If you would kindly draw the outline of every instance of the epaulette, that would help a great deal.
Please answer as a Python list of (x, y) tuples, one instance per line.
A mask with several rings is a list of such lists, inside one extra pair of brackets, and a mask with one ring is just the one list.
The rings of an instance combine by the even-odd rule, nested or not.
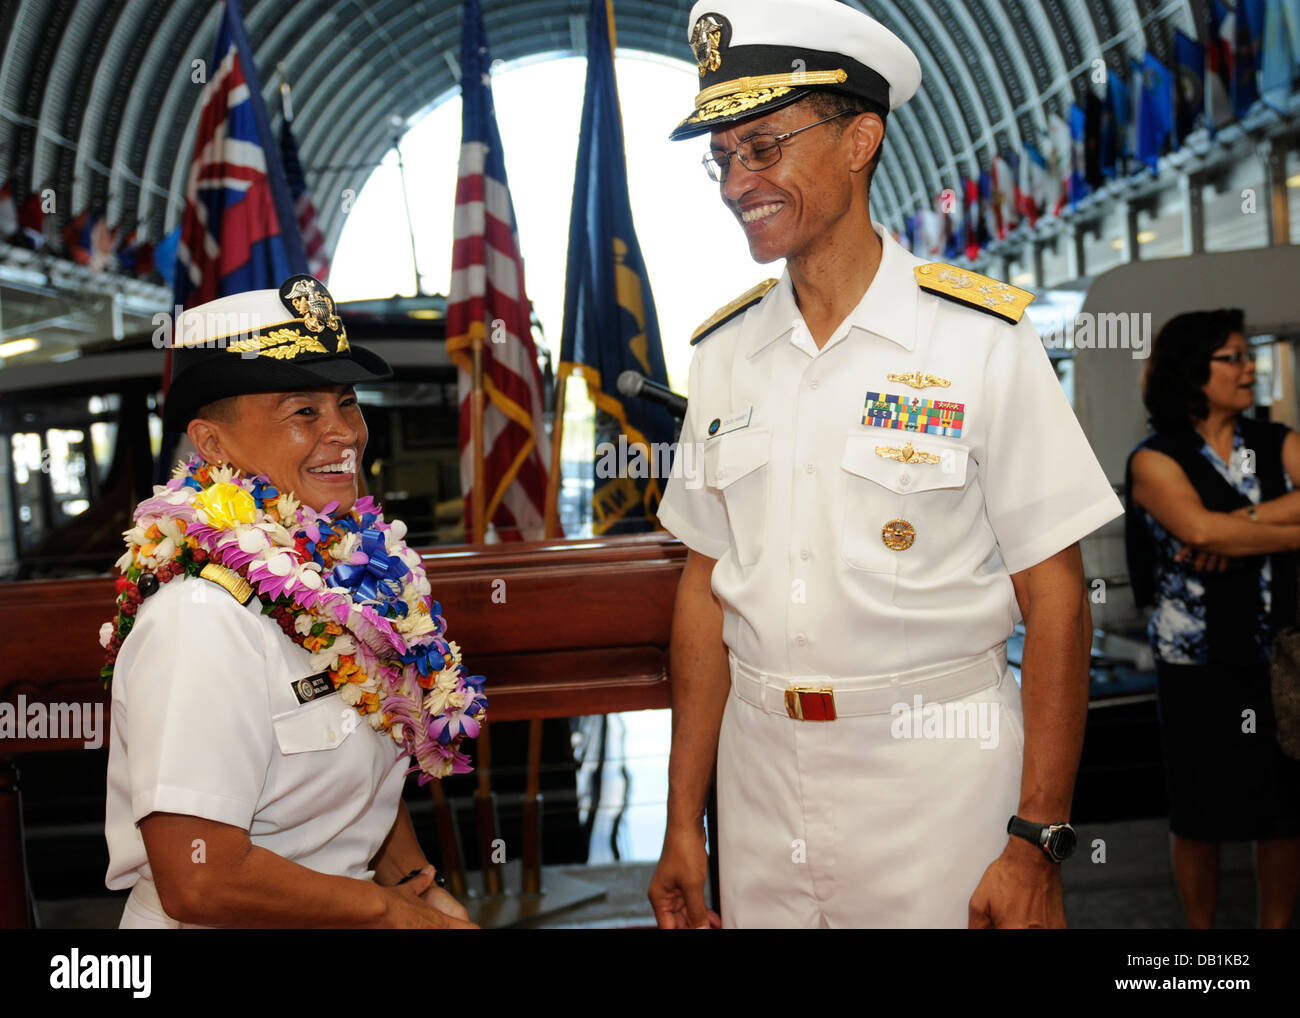
[(200, 572), (199, 576), (220, 586), (228, 592), (242, 605), (247, 605), (254, 595), (254, 589), (246, 579), (227, 567), (216, 563), (208, 562)]
[(769, 278), (718, 310), (694, 332), (690, 341), (691, 345), (696, 345), (711, 333), (761, 300), (773, 288), (778, 284), (779, 280)]
[(1035, 298), (1034, 294), (983, 275), (943, 263), (930, 263), (914, 268), (914, 274), (920, 288), (941, 298), (965, 305), (1000, 318), (1012, 324), (1019, 323), (1027, 307)]

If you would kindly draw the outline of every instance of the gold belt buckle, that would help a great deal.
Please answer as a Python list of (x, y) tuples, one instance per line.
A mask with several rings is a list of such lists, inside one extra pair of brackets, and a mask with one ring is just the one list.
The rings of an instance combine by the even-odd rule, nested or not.
[(829, 688), (791, 687), (785, 691), (785, 703), (788, 716), (792, 719), (802, 721), (832, 721), (837, 719), (833, 690)]

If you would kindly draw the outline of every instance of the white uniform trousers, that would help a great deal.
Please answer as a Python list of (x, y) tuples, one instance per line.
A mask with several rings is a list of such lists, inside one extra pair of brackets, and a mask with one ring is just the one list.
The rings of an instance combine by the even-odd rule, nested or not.
[[(988, 865), (1002, 853), (1007, 841), (1006, 825), (1019, 802), (1024, 730), (1019, 688), (1000, 647), (977, 658), (925, 670), (921, 680), (898, 676), (828, 682), (851, 709), (880, 710), (882, 684), (886, 701), (909, 707), (826, 722), (794, 720), (786, 714), (783, 685), (823, 685), (806, 677), (762, 676), (732, 659), (732, 687), (722, 720), (717, 769), (720, 886), (723, 927), (966, 928), (969, 899)], [(963, 669), (965, 692), (952, 697), (951, 673)], [(981, 681), (970, 682), (972, 664), (985, 670)]]

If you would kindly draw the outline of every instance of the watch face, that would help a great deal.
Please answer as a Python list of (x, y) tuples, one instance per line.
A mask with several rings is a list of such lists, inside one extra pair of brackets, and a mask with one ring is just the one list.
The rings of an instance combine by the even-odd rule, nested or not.
[(1059, 859), (1068, 858), (1073, 852), (1077, 843), (1077, 835), (1070, 826), (1063, 826), (1052, 833), (1049, 840), (1049, 847), (1055, 857)]

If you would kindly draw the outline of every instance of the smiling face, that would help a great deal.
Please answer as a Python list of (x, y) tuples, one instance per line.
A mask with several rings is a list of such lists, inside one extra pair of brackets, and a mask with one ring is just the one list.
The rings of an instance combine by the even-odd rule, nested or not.
[[(865, 118), (843, 117), (802, 133), (781, 143), (780, 159), (773, 165), (757, 171), (747, 169), (736, 154), (732, 156), (727, 181), (719, 185), (722, 198), (744, 229), (753, 259), (762, 264), (782, 258), (796, 259), (814, 252), (820, 245), (833, 244), (838, 231), (858, 228), (857, 218), (848, 215), (856, 202), (866, 203), (865, 187), (859, 177), (876, 146), (864, 142), (859, 128)], [(808, 99), (712, 133), (710, 146), (715, 157), (733, 151), (741, 143), (759, 135), (779, 135), (805, 127), (823, 118)], [(879, 125), (879, 117), (870, 116), (865, 119)]]
[[(1210, 413), (1223, 412), (1234, 414), (1250, 408), (1254, 402), (1255, 367), (1253, 361), (1244, 359), (1236, 364), (1211, 359), (1209, 379), (1201, 391), (1205, 393)], [(1213, 357), (1247, 352), (1248, 346), (1243, 333), (1237, 332), (1230, 335), (1226, 342), (1214, 352)]]
[(339, 512), (347, 512), (356, 500), (358, 471), (369, 435), (353, 387), (341, 385), (299, 391), (242, 395), (223, 402), (221, 407), (189, 423), (188, 434), (197, 451), (209, 463), (234, 465), (247, 475), (264, 474), (278, 490), (291, 492), (304, 504), (318, 511), (331, 501), (339, 502)]

